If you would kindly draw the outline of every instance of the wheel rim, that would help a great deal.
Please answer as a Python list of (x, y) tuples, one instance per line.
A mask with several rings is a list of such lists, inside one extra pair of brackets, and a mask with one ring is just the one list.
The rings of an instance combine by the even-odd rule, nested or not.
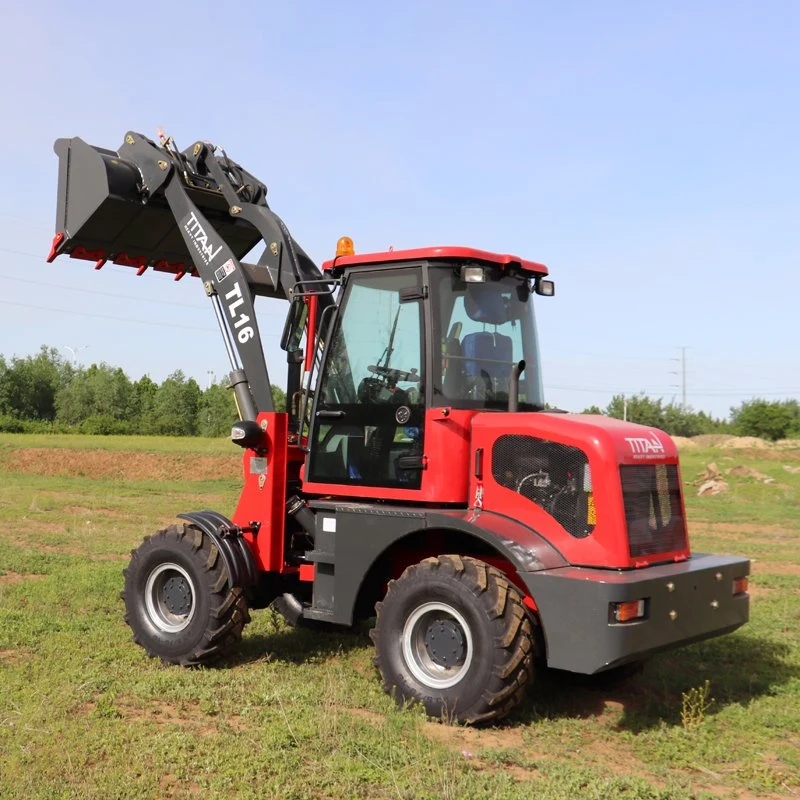
[(148, 577), (145, 589), (145, 606), (150, 622), (159, 630), (165, 633), (177, 633), (185, 629), (193, 619), (196, 607), (194, 586), (190, 577), (186, 570), (176, 563), (169, 562), (161, 564), (152, 571)]
[(474, 651), (470, 629), (461, 613), (450, 605), (439, 602), (429, 602), (418, 607), (408, 618), (404, 626), (402, 637), (403, 656), (410, 671), (419, 682), (433, 689), (444, 689), (454, 686), (466, 675), (471, 665)]

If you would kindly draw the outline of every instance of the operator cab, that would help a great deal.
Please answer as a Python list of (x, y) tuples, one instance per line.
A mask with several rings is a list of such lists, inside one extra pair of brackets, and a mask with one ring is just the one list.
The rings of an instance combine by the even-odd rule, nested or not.
[(447, 414), (452, 410), (497, 411), (508, 410), (512, 366), (523, 360), (527, 366), (518, 387), (519, 411), (533, 411), (544, 408), (532, 298), (547, 268), (507, 257), (459, 248), (401, 252), (345, 258), (324, 266), (343, 282), (337, 310), (323, 334), (327, 345), (316, 389), (309, 434), (309, 453), (305, 477), (311, 484), (382, 488), (412, 493), (422, 488), (429, 437), (440, 432), (431, 428), (431, 411)]

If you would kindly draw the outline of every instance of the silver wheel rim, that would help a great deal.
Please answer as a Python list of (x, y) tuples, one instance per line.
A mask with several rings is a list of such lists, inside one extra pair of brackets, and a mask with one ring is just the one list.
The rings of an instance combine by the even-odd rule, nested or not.
[[(189, 575), (183, 567), (175, 563), (169, 562), (161, 564), (152, 571), (148, 577), (145, 589), (145, 605), (149, 620), (159, 631), (166, 633), (177, 633), (185, 629), (193, 619), (196, 607), (195, 588)], [(167, 599), (168, 591), (173, 597), (177, 594), (184, 596), (182, 605), (188, 605), (186, 613), (176, 613), (175, 608), (171, 609)]]
[[(446, 689), (458, 684), (468, 672), (472, 662), (474, 651), (470, 629), (461, 613), (448, 604), (440, 602), (430, 602), (419, 606), (408, 618), (402, 631), (402, 650), (405, 661), (411, 673), (419, 682), (432, 689)], [(447, 666), (437, 662), (432, 655), (426, 643), (426, 635), (432, 626), (442, 622), (453, 627), (463, 638), (464, 656), (456, 663)]]

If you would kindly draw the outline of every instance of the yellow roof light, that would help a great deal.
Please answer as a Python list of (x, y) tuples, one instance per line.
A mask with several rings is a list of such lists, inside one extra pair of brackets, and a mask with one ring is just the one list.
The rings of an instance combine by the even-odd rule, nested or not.
[(350, 237), (344, 236), (338, 239), (336, 250), (336, 257), (351, 256), (355, 254), (353, 241)]

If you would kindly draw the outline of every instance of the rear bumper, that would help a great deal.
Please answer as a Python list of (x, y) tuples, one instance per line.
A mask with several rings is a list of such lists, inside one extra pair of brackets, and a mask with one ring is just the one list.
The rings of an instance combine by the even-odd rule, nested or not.
[[(749, 594), (732, 594), (733, 580), (750, 574), (750, 560), (731, 556), (696, 554), (687, 561), (628, 571), (573, 567), (519, 574), (537, 605), (546, 641), (548, 667), (589, 674), (649, 656), (657, 652), (728, 633), (743, 625), (749, 619)], [(638, 600), (646, 599), (646, 619), (621, 624), (609, 622), (609, 603)]]

